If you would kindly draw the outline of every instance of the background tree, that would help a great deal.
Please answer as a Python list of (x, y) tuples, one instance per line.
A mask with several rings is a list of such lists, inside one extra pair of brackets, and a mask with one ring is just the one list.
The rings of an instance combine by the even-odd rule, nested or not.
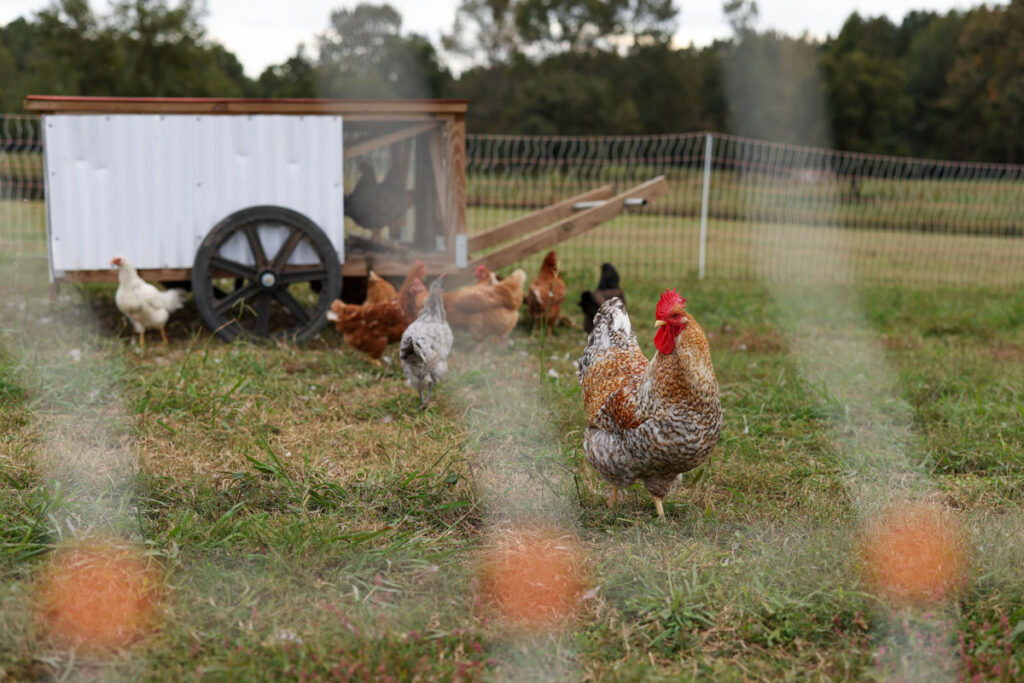
[(822, 56), (835, 143), (840, 149), (898, 154), (908, 154), (911, 148), (910, 141), (905, 134), (914, 111), (913, 101), (907, 90), (906, 73), (898, 60), (901, 46), (900, 34), (895, 25), (885, 17), (865, 20), (855, 13), (848, 18), (838, 36), (827, 44)]
[(318, 58), (315, 70), (318, 95), (328, 97), (391, 97), (424, 98), (437, 97), (450, 75), (440, 63), (436, 50), (426, 38), (415, 34), (406, 36), (401, 33), (401, 16), (391, 5), (362, 3), (350, 10), (344, 9), (331, 12), (329, 28), (318, 37)]
[(1013, 0), (1004, 8), (983, 6), (968, 13), (959, 36), (956, 57), (947, 75), (947, 91), (941, 102), (945, 115), (942, 127), (950, 143), (955, 158), (996, 160), (1011, 163), (1021, 162), (1024, 155), (1024, 0)]
[(475, 64), (488, 67), (509, 63), (522, 52), (522, 41), (516, 19), (520, 4), (519, 0), (461, 0), (456, 12), (452, 28), (442, 39), (443, 48)]

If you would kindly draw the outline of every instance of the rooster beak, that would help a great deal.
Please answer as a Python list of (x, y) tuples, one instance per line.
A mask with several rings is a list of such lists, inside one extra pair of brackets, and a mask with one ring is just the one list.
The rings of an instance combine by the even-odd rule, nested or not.
[(665, 320), (663, 320), (658, 319), (655, 323), (655, 328), (659, 328), (667, 324)]

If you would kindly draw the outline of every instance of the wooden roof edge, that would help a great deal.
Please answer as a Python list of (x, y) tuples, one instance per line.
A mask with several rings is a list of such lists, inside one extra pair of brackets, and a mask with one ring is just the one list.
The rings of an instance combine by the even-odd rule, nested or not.
[(142, 113), (243, 115), (248, 114), (369, 114), (392, 115), (396, 114), (451, 115), (465, 114), (468, 108), (468, 100), (440, 99), (335, 99), (295, 98), (178, 98), (27, 95), (23, 104), (25, 111), (40, 113)]

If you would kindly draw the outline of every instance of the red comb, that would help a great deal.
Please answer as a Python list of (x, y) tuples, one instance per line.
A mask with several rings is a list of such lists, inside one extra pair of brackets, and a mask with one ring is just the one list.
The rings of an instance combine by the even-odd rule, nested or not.
[(656, 312), (656, 318), (660, 320), (667, 319), (671, 314), (673, 309), (679, 306), (685, 307), (686, 299), (681, 297), (674, 289), (670, 290), (666, 290), (662, 295), (657, 305)]

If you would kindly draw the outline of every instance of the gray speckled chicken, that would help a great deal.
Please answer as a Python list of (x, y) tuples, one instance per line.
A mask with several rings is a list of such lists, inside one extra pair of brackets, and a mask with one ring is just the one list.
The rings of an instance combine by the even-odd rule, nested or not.
[(685, 300), (674, 291), (665, 291), (656, 308), (655, 354), (649, 362), (642, 353), (621, 300), (615, 297), (605, 302), (597, 313), (587, 347), (579, 361), (579, 381), (583, 390), (586, 424), (583, 445), (587, 460), (612, 487), (609, 505), (616, 503), (619, 490), (640, 479), (653, 497), (658, 515), (664, 517), (662, 502), (676, 482), (677, 476), (702, 464), (717, 443), (723, 422), (719, 391), (705, 335), (696, 321), (684, 309)]
[(429, 289), (429, 293), (425, 303), (416, 320), (411, 323), (402, 335), (399, 355), (408, 385), (419, 393), (421, 402), (420, 409), (426, 409), (431, 399), (432, 387), (444, 377), (447, 371), (447, 360), (453, 344), (453, 334), (447, 322), (443, 300), (443, 276), (434, 280)]

